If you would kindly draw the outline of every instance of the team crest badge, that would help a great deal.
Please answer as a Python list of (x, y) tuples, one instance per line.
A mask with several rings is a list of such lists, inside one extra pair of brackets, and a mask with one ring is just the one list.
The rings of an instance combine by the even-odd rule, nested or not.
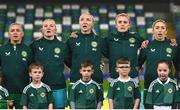
[(130, 85), (128, 88), (128, 91), (132, 92), (130, 91), (132, 91), (132, 87)]
[(166, 52), (168, 53), (172, 53), (172, 49), (170, 48), (166, 48)]
[(172, 93), (173, 91), (170, 87), (168, 90), (168, 93)]
[(97, 45), (98, 45), (96, 41), (93, 41), (91, 44), (92, 47), (97, 47)]
[(46, 94), (43, 92), (39, 95), (41, 95), (41, 97), (45, 97)]
[(55, 48), (54, 51), (57, 55), (58, 54), (61, 52), (60, 48)]
[(27, 57), (27, 52), (26, 51), (22, 51), (21, 54), (23, 57)]
[(136, 42), (135, 41), (135, 38), (129, 38), (129, 42), (132, 43)]
[(95, 92), (93, 91), (95, 90), (91, 89), (88, 91), (92, 94)]

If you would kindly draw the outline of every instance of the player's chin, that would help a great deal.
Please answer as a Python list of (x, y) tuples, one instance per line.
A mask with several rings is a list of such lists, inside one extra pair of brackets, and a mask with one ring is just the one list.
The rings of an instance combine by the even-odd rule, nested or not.
[(166, 76), (162, 76), (159, 78), (163, 81), (166, 81), (167, 79), (167, 77)]

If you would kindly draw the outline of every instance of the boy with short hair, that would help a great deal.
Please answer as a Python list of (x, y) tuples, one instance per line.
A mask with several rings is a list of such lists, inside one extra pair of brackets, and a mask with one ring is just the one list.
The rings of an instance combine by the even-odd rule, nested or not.
[(80, 64), (80, 73), (82, 76), (82, 78), (75, 83), (72, 87), (71, 90), (72, 88), (70, 95), (70, 105), (71, 109), (100, 109), (102, 105), (103, 99), (103, 93), (101, 87), (96, 82), (91, 79), (91, 75), (93, 74), (93, 67), (92, 63), (88, 60), (86, 60)]
[(131, 69), (130, 64), (130, 60), (127, 58), (124, 57), (119, 59), (116, 62), (116, 70), (119, 74), (119, 77), (111, 82), (110, 87), (108, 92), (108, 96), (109, 104), (110, 109), (137, 109), (139, 108), (140, 100), (140, 91), (139, 86), (133, 79), (128, 76)]
[(21, 99), (21, 104), (23, 107), (23, 109), (53, 109), (53, 98), (51, 90), (49, 86), (41, 82), (41, 80), (44, 74), (43, 70), (43, 66), (40, 64), (36, 63), (32, 63), (29, 67), (29, 75), (32, 79), (32, 82), (24, 88)]

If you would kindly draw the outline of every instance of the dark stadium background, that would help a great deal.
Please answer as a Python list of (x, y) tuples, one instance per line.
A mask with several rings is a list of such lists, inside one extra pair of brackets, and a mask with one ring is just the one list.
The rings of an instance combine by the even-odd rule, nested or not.
[[(16, 22), (23, 24), (25, 28), (24, 27), (25, 34), (24, 38), (24, 42), (29, 45), (33, 41), (33, 37), (37, 37), (41, 35), (40, 31), (41, 25), (43, 20), (47, 18), (52, 18), (56, 21), (58, 29), (58, 35), (62, 37), (63, 41), (66, 41), (72, 31), (78, 31), (78, 20), (82, 10), (80, 9), (89, 9), (90, 13), (96, 17), (95, 22), (95, 29), (98, 34), (103, 37), (109, 33), (115, 30), (113, 21), (116, 14), (123, 12), (130, 14), (132, 22), (132, 26), (131, 31), (137, 31), (141, 36), (150, 40), (152, 39), (151, 34), (151, 30), (152, 22), (157, 19), (161, 18), (167, 21), (168, 27), (168, 38), (175, 38), (180, 39), (180, 0), (0, 0), (0, 44), (2, 45), (8, 41), (7, 34), (9, 24)], [(105, 63), (104, 70), (104, 81), (109, 76), (108, 69), (108, 60), (104, 59)], [(103, 85), (105, 89), (105, 98), (107, 93), (108, 83), (109, 82), (105, 81)], [(141, 80), (141, 87), (143, 90), (143, 72), (140, 76)], [(103, 108), (108, 108), (107, 100), (105, 100)], [(69, 71), (66, 67), (65, 74), (67, 80)], [(76, 7), (79, 6), (79, 8)]]

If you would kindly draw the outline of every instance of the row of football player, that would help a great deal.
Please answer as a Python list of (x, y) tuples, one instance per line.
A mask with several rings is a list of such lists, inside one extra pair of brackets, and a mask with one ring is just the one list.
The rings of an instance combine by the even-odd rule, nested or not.
[[(10, 40), (6, 45), (1, 46), (0, 51), (0, 57), (2, 73), (4, 77), (2, 81), (2, 85), (10, 92), (9, 99), (14, 100), (14, 104), (16, 108), (23, 108), (19, 105), (22, 92), (24, 88), (29, 82), (27, 71), (29, 64), (33, 62), (38, 62), (44, 66), (44, 73), (43, 82), (51, 87), (54, 100), (53, 108), (64, 108), (66, 105), (66, 85), (63, 73), (64, 67), (64, 63), (71, 68), (70, 77), (70, 88), (81, 78), (80, 71), (79, 73), (80, 64), (83, 60), (88, 59), (91, 61), (94, 66), (94, 71), (92, 75), (92, 79), (100, 85), (101, 85), (103, 81), (103, 77), (102, 72), (100, 66), (101, 59), (103, 55), (109, 59), (110, 65), (110, 81), (114, 81), (118, 76), (118, 75), (115, 69), (116, 67), (116, 60), (121, 57), (126, 57), (130, 59), (131, 65), (131, 70), (129, 76), (138, 82), (138, 70), (140, 70), (143, 64), (147, 59), (145, 78), (145, 93), (149, 86), (152, 81), (157, 78), (156, 69), (156, 65), (159, 60), (164, 59), (174, 63), (174, 66), (178, 69), (179, 64), (178, 61), (178, 52), (179, 48), (175, 40), (171, 40), (167, 39), (167, 26), (165, 21), (161, 20), (155, 21), (152, 27), (153, 34), (154, 40), (150, 42), (141, 38), (138, 34), (133, 32), (128, 32), (131, 25), (130, 19), (128, 15), (124, 13), (118, 14), (115, 19), (117, 31), (116, 33), (112, 33), (104, 38), (97, 36), (93, 28), (94, 24), (93, 16), (88, 13), (83, 13), (79, 19), (80, 29), (81, 29), (79, 33), (73, 33), (73, 37), (69, 38), (67, 42), (63, 43), (56, 35), (57, 28), (53, 19), (47, 19), (43, 22), (42, 29), (43, 36), (31, 44), (30, 47), (27, 46), (22, 43), (22, 39), (24, 34), (23, 29), (21, 25), (16, 23), (11, 24), (9, 28), (9, 36)], [(141, 49), (140, 56), (137, 55), (137, 50), (141, 47), (145, 49)], [(180, 76), (176, 75), (176, 79)], [(72, 90), (68, 90), (70, 94)]]

